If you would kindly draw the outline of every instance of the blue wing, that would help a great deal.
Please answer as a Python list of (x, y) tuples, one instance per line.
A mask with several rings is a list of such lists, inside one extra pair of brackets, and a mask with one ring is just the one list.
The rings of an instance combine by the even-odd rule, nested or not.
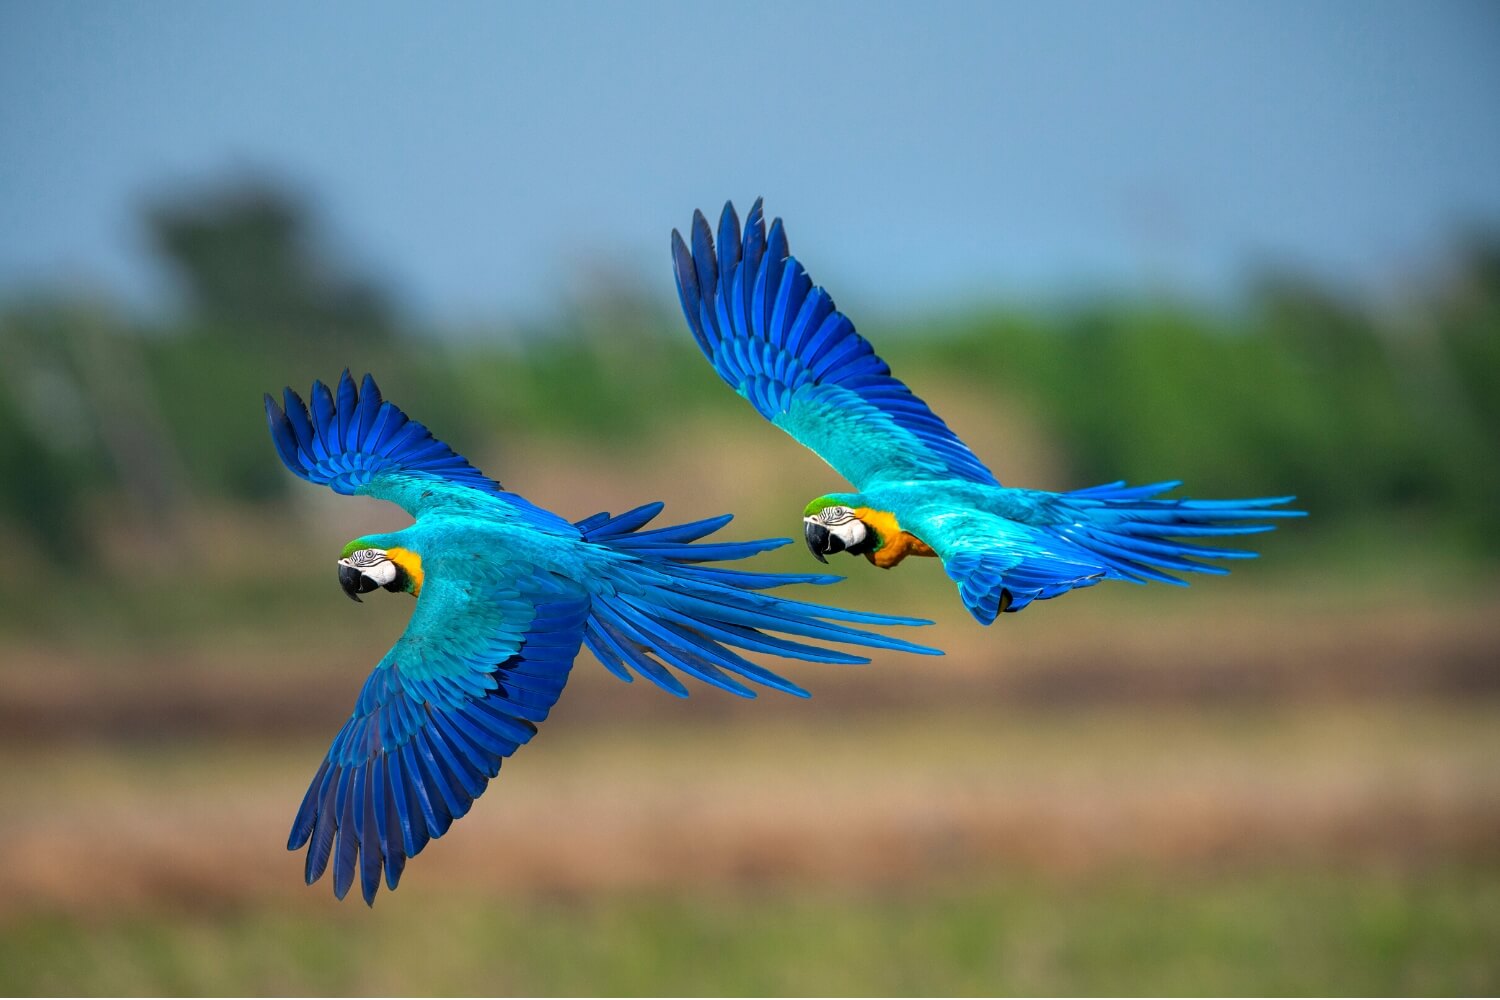
[(723, 379), (769, 420), (815, 452), (860, 490), (875, 481), (955, 479), (998, 486), (994, 476), (928, 406), (896, 378), (822, 288), (816, 288), (800, 263), (790, 255), (783, 223), (777, 218), (766, 235), (760, 199), (752, 207), (743, 235), (732, 204), (726, 204), (720, 220), (717, 250), (706, 218), (695, 211), (691, 251), (675, 229), (672, 240), (676, 280), (685, 317), (699, 345)]
[(408, 628), (368, 678), (354, 710), (313, 779), (295, 819), (288, 842), (290, 851), (307, 845), (306, 878), (309, 885), (321, 877), (332, 859), (335, 895), (343, 899), (358, 873), (366, 903), (373, 903), (383, 869), (387, 886), (395, 890), (406, 862), (465, 813), (499, 771), (502, 760), (531, 739), (562, 691), (582, 640), (590, 599), (578, 589), (539, 574), (507, 584), (496, 584), (474, 600), (470, 584), (446, 582), (429, 574)]
[(1064, 541), (1047, 537), (1032, 527), (986, 512), (969, 510), (944, 514), (941, 530), (927, 531), (924, 536), (942, 559), (946, 571), (957, 585), (962, 599), (975, 618), (983, 624), (991, 624), (1001, 611), (1019, 611), (1035, 600), (1051, 598), (1073, 589), (1092, 585), (1109, 574), (1095, 557)]
[(686, 698), (688, 691), (668, 667), (744, 698), (757, 696), (745, 681), (804, 697), (809, 693), (789, 680), (745, 659), (736, 649), (800, 660), (848, 664), (868, 662), (868, 658), (787, 638), (792, 637), (933, 655), (940, 651), (844, 624), (928, 625), (926, 620), (859, 612), (761, 593), (790, 583), (830, 584), (840, 577), (808, 574), (773, 574), (734, 569), (712, 564), (744, 559), (790, 542), (786, 539), (699, 542), (729, 523), (730, 515), (642, 531), (663, 507), (655, 502), (615, 516), (600, 514), (577, 523), (588, 542), (606, 546), (631, 557), (611, 566), (609, 586), (596, 599), (583, 641), (610, 673), (629, 683), (633, 670), (673, 694)]
[(578, 533), (567, 521), (500, 487), (393, 404), (383, 400), (374, 379), (367, 373), (358, 391), (347, 368), (341, 376), (335, 395), (320, 381), (313, 382), (310, 409), (290, 387), (284, 390), (285, 410), (269, 394), (263, 398), (270, 431), (282, 461), (294, 474), (345, 495), (368, 495), (398, 504), (414, 516), (434, 507), (462, 504), (495, 508), (537, 527), (574, 536)]

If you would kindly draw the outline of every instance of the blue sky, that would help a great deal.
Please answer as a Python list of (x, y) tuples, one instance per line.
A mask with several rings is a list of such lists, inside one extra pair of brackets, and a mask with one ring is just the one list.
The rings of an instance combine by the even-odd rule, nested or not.
[(1259, 266), (1290, 266), (1377, 292), (1429, 263), (1459, 226), (1500, 219), (1500, 3), (856, 3), (672, 4), (0, 3), (0, 298), (26, 287), (87, 284), (149, 309), (167, 295), (136, 221), (142, 199), (237, 170), (283, 175), (310, 193), (345, 251), (389, 280), (415, 317), (448, 324), (546, 312), (601, 270), (645, 282), (651, 295), (671, 295), (667, 234), (696, 208), (766, 196), (769, 210), (786, 218), (794, 250), (846, 308), (917, 308), (945, 299), (1167, 289), (1193, 295), (1225, 295)]

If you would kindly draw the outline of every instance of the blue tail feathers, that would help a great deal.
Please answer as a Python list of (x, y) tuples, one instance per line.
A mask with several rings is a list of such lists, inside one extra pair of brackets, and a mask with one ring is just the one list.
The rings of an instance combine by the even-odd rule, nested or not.
[(1185, 587), (1187, 582), (1171, 574), (1188, 572), (1224, 575), (1229, 569), (1204, 560), (1254, 559), (1258, 553), (1248, 550), (1210, 547), (1181, 539), (1246, 535), (1272, 531), (1276, 524), (1263, 522), (1306, 516), (1306, 511), (1283, 509), (1293, 496), (1233, 500), (1159, 499), (1160, 494), (1179, 487), (1180, 482), (1170, 481), (1131, 487), (1119, 481), (1061, 495), (1078, 517), (1072, 524), (1052, 530), (1060, 537), (1084, 549), (1106, 569), (1106, 576), (1138, 583), (1156, 581)]

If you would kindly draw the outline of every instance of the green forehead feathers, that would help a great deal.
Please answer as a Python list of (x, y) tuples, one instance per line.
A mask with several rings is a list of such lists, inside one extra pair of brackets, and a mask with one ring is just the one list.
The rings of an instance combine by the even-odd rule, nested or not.
[(349, 542), (343, 549), (340, 558), (348, 558), (355, 552), (364, 549), (374, 547), (362, 539), (356, 539)]
[(810, 502), (806, 507), (804, 511), (804, 516), (811, 516), (816, 514), (826, 508), (832, 506), (836, 506), (839, 502), (832, 497), (824, 495)]

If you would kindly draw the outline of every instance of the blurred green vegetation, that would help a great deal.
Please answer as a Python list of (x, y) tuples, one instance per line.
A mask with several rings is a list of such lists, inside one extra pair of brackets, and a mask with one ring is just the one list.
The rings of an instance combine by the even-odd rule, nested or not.
[(1257, 286), (1243, 310), (1226, 316), (1177, 304), (1105, 303), (1052, 316), (994, 311), (946, 321), (932, 329), (930, 350), (955, 370), (965, 370), (1029, 404), (1057, 434), (1073, 476), (1081, 483), (1120, 477), (1182, 479), (1199, 495), (1238, 495), (1286, 489), (1317, 516), (1308, 531), (1333, 530), (1361, 518), (1431, 522), (1490, 557), (1500, 555), (1500, 411), (1500, 243), (1473, 241), (1437, 287), (1376, 311), (1305, 282), (1283, 279)]
[[(374, 281), (328, 259), (297, 199), (258, 187), (150, 208), (149, 224), (163, 263), (184, 290), (182, 319), (159, 327), (127, 322), (99, 303), (48, 300), (11, 302), (0, 313), (0, 513), (12, 536), (54, 565), (84, 567), (95, 545), (100, 512), (125, 512), (167, 537), (181, 508), (194, 503), (275, 504), (290, 486), (267, 440), (259, 404), (261, 391), (334, 378), (343, 367), (375, 373), (388, 393), (451, 441), (578, 441), (612, 454), (650, 454), (683, 415), (725, 411), (725, 394), (667, 304), (616, 285), (587, 296), (545, 328), (510, 329), (459, 338), (402, 326)], [(1294, 493), (1315, 516), (1305, 528), (1313, 536), (1371, 522), (1489, 560), (1500, 553), (1500, 240), (1475, 238), (1459, 246), (1447, 268), (1376, 307), (1290, 277), (1262, 282), (1232, 311), (1169, 301), (1100, 301), (1048, 309), (1003, 305), (881, 322), (854, 312), (888, 359), (944, 412), (944, 385), (971, 386), (1002, 403), (1020, 435), (1041, 429), (1062, 481), (1023, 484), (1061, 490), (1119, 478), (1184, 480), (1195, 495)], [(989, 456), (1005, 481), (1005, 456)]]
[(271, 909), (133, 919), (39, 917), (0, 938), (0, 990), (17, 995), (60, 992), (272, 995), (368, 993), (535, 995), (1364, 995), (1489, 995), (1500, 986), (1494, 943), (1500, 935), (1500, 883), (1492, 870), (1454, 868), (1418, 876), (1311, 870), (1164, 880), (1124, 875), (1098, 882), (1020, 877), (906, 893), (725, 894), (613, 893), (582, 899), (499, 901), (460, 896), (365, 911), (353, 906), (332, 916)]

